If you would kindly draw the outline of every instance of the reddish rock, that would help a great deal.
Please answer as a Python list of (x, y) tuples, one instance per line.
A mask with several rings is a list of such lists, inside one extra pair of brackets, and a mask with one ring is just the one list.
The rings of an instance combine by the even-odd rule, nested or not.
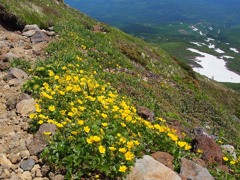
[(211, 164), (213, 163), (217, 163), (222, 164), (222, 160), (223, 156), (221, 149), (221, 148), (213, 139), (203, 135), (199, 135), (201, 136), (197, 136), (192, 142), (193, 150), (195, 152), (197, 152), (198, 149), (203, 151), (202, 155), (202, 159), (207, 163)]
[(139, 106), (137, 109), (137, 111), (138, 115), (142, 117), (142, 118), (146, 120), (153, 121), (155, 114), (154, 116), (154, 112), (153, 112), (149, 109), (143, 106)]
[(173, 161), (174, 157), (173, 159), (173, 156), (168, 153), (164, 152), (162, 152), (158, 151), (158, 152), (153, 153), (151, 156), (156, 160), (160, 162), (169, 168), (173, 170), (174, 170)]

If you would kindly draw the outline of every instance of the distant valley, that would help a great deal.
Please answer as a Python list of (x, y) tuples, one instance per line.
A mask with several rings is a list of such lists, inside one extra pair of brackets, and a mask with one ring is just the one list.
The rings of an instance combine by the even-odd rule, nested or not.
[[(205, 67), (199, 58), (204, 53), (210, 55), (216, 59), (220, 59), (219, 63), (226, 68), (219, 70), (213, 67), (212, 71), (221, 71), (220, 74), (228, 73), (222, 78), (218, 76), (219, 72), (202, 74), (221, 82), (229, 82), (240, 83), (240, 52), (240, 11), (240, 2), (236, 0), (175, 0), (141, 0), (137, 1), (131, 0), (92, 0), (88, 1), (84, 0), (67, 0), (64, 2), (101, 21), (117, 27), (128, 33), (142, 38), (149, 42), (158, 44), (172, 56), (193, 66), (195, 71), (201, 73)], [(189, 48), (194, 49), (190, 52)]]

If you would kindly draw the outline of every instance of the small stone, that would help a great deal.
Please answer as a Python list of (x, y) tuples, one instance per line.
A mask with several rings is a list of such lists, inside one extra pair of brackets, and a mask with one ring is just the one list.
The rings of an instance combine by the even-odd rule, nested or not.
[(8, 84), (11, 86), (16, 86), (21, 84), (22, 82), (23, 84), (23, 80), (15, 78), (10, 80), (9, 79)]
[(19, 154), (10, 154), (9, 156), (9, 160), (14, 164), (15, 164), (19, 162), (20, 162), (21, 158)]
[(37, 30), (28, 30), (30, 31), (26, 31), (22, 33), (23, 36), (30, 37), (34, 35), (36, 31)]
[(20, 163), (20, 167), (25, 171), (29, 171), (34, 167), (35, 163), (36, 162), (32, 159), (26, 159), (28, 160), (24, 160)]
[(33, 49), (31, 48), (33, 47), (29, 44), (25, 44), (24, 47), (25, 50)]
[(35, 24), (31, 25), (26, 25), (23, 31), (24, 32), (32, 30), (40, 30), (38, 26)]
[(18, 103), (16, 107), (17, 111), (17, 113), (21, 114), (22, 115), (26, 115), (30, 113), (35, 111), (35, 103), (34, 99), (26, 99), (28, 100), (23, 100)]
[(32, 177), (30, 172), (29, 171), (25, 171), (21, 174), (20, 178), (21, 176), (21, 180), (32, 180)]
[(42, 177), (42, 174), (40, 169), (36, 169), (35, 174), (36, 177)]
[(3, 169), (2, 175), (1, 173), (0, 175), (0, 179), (9, 179), (11, 176), (10, 172), (6, 169)]
[(9, 75), (18, 79), (22, 80), (26, 80), (28, 77), (28, 76), (23, 70), (16, 68), (10, 68), (9, 73)]
[(53, 31), (48, 31), (45, 33), (49, 36), (55, 36), (57, 34)]
[(17, 58), (17, 56), (11, 52), (8, 53), (4, 55), (3, 54), (2, 61), (5, 62), (9, 62), (13, 61), (14, 58)]
[(229, 153), (236, 161), (237, 157), (234, 146), (230, 145), (222, 145), (221, 147), (223, 152), (225, 153)]
[(174, 157), (173, 159), (173, 156), (168, 153), (164, 152), (162, 152), (158, 151), (158, 152), (153, 153), (151, 156), (156, 160), (159, 162), (163, 163), (164, 165), (173, 170), (174, 170), (173, 161)]
[(59, 174), (55, 176), (51, 179), (54, 180), (64, 180), (64, 176)]
[(142, 117), (142, 118), (146, 120), (153, 121), (155, 114), (154, 116), (154, 112), (153, 112), (149, 109), (143, 106), (139, 106), (137, 109), (137, 111), (138, 115)]
[(4, 168), (8, 170), (11, 168), (13, 168), (13, 165), (9, 159), (7, 159), (6, 155), (2, 154), (0, 156), (0, 165)]
[(20, 155), (22, 159), (27, 158), (31, 157), (30, 156), (30, 154), (28, 150), (23, 150), (25, 151), (21, 151), (20, 154)]
[(42, 175), (46, 177), (48, 174), (50, 170), (50, 167), (48, 165), (44, 165), (41, 167), (41, 171)]
[(11, 33), (7, 35), (5, 39), (11, 41), (11, 42), (15, 42), (19, 40), (20, 38), (20, 36), (16, 34), (12, 33)]
[(188, 179), (201, 180), (214, 180), (214, 179), (210, 173), (209, 173), (207, 169), (200, 166), (192, 161), (188, 160), (184, 158), (182, 158), (181, 161), (181, 166), (180, 175)]

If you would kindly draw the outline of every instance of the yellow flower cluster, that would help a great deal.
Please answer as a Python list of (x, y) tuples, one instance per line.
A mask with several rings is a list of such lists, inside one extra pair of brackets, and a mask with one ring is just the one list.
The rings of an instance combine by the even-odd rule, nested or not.
[[(76, 64), (69, 64), (59, 67), (63, 74), (58, 74), (51, 69), (42, 67), (37, 69), (39, 71), (47, 71), (48, 76), (39, 88), (40, 99), (36, 100), (36, 113), (30, 115), (31, 119), (35, 120), (38, 124), (49, 123), (56, 125), (66, 138), (60, 139), (63, 141), (73, 142), (73, 146), (75, 145), (74, 141), (78, 139), (85, 139), (80, 143), (86, 143), (80, 145), (84, 148), (89, 148), (84, 151), (90, 152), (94, 155), (98, 154), (112, 159), (115, 158), (119, 160), (118, 171), (124, 174), (134, 162), (139, 148), (142, 144), (142, 140), (146, 132), (151, 132), (157, 136), (162, 135), (171, 140), (172, 144), (176, 144), (181, 148), (188, 150), (192, 147), (186, 142), (182, 141), (176, 136), (175, 131), (167, 126), (163, 118), (159, 118), (153, 123), (143, 119), (136, 114), (136, 109), (127, 98), (119, 95), (109, 84), (98, 79), (96, 71), (92, 72), (81, 69), (84, 60), (81, 56), (76, 56)], [(81, 49), (87, 49), (83, 45)]]

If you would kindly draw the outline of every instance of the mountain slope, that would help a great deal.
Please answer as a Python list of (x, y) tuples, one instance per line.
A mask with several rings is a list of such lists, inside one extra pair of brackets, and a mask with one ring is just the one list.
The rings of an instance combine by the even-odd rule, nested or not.
[[(122, 95), (126, 95), (131, 101), (134, 106), (143, 106), (147, 107), (153, 111), (157, 117), (162, 117), (167, 120), (167, 123), (173, 125), (180, 124), (181, 128), (189, 135), (194, 127), (202, 127), (208, 130), (210, 134), (218, 135), (224, 131), (224, 141), (230, 142), (236, 145), (239, 143), (240, 131), (239, 125), (240, 111), (239, 107), (240, 97), (238, 93), (226, 88), (222, 85), (199, 75), (196, 75), (189, 66), (180, 62), (176, 59), (172, 58), (158, 47), (147, 43), (142, 40), (128, 35), (117, 29), (93, 20), (85, 15), (65, 5), (58, 1), (34, 0), (32, 2), (21, 0), (21, 2), (12, 0), (10, 1), (1, 0), (1, 10), (6, 16), (0, 22), (6, 22), (12, 19), (17, 19), (18, 26), (10, 26), (6, 23), (2, 23), (9, 28), (21, 29), (23, 24), (31, 24), (36, 23), (43, 28), (53, 25), (55, 30), (59, 34), (59, 38), (54, 42), (50, 44), (46, 51), (50, 57), (46, 61), (38, 64), (39, 67), (44, 66), (46, 69), (54, 71), (55, 74), (60, 73), (62, 68), (66, 62), (76, 65), (76, 57), (83, 57), (82, 67), (89, 77), (97, 72), (96, 77), (102, 81), (108, 83)], [(43, 80), (49, 75), (37, 71), (35, 72), (40, 78), (34, 80), (41, 82), (41, 77)], [(39, 92), (42, 90), (37, 88), (28, 91), (39, 98)]]

